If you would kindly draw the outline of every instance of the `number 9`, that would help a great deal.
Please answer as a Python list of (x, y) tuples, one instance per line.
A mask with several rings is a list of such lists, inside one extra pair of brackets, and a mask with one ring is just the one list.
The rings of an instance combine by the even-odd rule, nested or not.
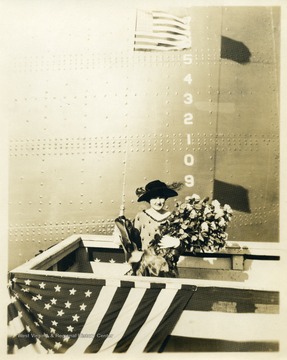
[(188, 187), (193, 187), (194, 185), (194, 177), (191, 175), (186, 175), (184, 179), (185, 179), (185, 185)]

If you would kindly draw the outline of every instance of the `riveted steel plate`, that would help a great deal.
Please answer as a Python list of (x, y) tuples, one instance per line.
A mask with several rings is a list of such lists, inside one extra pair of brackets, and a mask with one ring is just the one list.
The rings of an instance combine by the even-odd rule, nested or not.
[[(213, 197), (215, 181), (241, 186), (248, 191), (249, 212), (236, 211), (230, 230), (230, 239), (241, 241), (278, 241), (279, 117), (279, 10), (271, 7), (251, 7), (165, 6), (156, 2), (156, 8), (180, 16), (190, 16), (192, 48), (178, 51), (133, 51), (136, 14), (138, 8), (153, 10), (146, 4), (127, 3), (126, 7), (113, 7), (95, 2), (87, 2), (87, 8), (72, 4), (73, 11), (66, 13), (65, 6), (30, 3), (25, 7), (20, 5), (15, 15), (19, 22), (13, 34), (15, 41), (10, 46), (11, 60), (7, 95), (10, 106), (9, 213), (9, 266), (14, 267), (29, 259), (40, 249), (44, 249), (74, 233), (91, 233), (112, 234), (114, 227), (114, 220), (124, 202), (126, 216), (132, 218), (145, 205), (137, 203), (135, 189), (157, 178), (167, 182), (180, 181), (186, 184), (178, 195), (180, 200), (190, 193)], [(243, 64), (221, 57), (222, 36), (237, 43), (242, 42), (251, 52), (250, 62)], [(170, 199), (168, 205), (171, 210), (174, 200)], [(47, 20), (52, 15), (53, 25)]]

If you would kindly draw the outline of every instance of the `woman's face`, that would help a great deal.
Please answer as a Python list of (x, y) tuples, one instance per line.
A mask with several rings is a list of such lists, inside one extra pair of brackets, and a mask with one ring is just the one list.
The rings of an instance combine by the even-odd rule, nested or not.
[(151, 208), (152, 208), (157, 211), (161, 211), (163, 208), (165, 204), (166, 199), (162, 197), (158, 197), (156, 198), (152, 198), (150, 201)]

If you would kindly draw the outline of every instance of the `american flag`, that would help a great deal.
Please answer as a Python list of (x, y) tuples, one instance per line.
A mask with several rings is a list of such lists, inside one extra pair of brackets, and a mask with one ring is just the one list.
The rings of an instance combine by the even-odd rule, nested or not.
[(159, 51), (190, 49), (191, 45), (190, 17), (178, 17), (171, 14), (160, 11), (144, 12), (146, 11), (137, 10), (137, 16), (134, 45), (134, 50), (138, 51)]
[(195, 290), (195, 286), (178, 283), (160, 283), (132, 281), (128, 281), (88, 278), (62, 277), (55, 274), (31, 274), (15, 273), (10, 275), (9, 285), (10, 301), (8, 308), (9, 352), (23, 354), (32, 352), (43, 353), (90, 353), (107, 352), (111, 353), (134, 352), (158, 352), (164, 341), (171, 332)]

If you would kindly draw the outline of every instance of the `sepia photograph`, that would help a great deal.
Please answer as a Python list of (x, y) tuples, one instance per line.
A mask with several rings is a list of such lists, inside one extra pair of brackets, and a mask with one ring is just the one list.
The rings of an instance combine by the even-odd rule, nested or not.
[(1, 212), (2, 262), (1, 339), (3, 356), (14, 357), (60, 354), (78, 358), (88, 354), (95, 354), (101, 358), (125, 357), (204, 358), (284, 359), (286, 355), (286, 268), (286, 182), (286, 66), (286, 5), (284, 1), (276, 1), (122, 0), (13, 0), (1, 2), (1, 149)]

